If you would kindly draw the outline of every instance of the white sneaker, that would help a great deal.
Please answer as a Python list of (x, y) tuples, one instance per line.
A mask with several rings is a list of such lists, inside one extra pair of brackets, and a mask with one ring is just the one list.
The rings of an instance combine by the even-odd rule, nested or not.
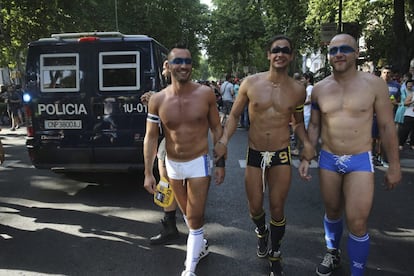
[(209, 252), (209, 247), (208, 240), (206, 239), (204, 239), (204, 246), (202, 248), (201, 252), (200, 252), (198, 261), (199, 261), (207, 256), (208, 256)]
[[(208, 240), (206, 239), (204, 239), (204, 246), (203, 246), (201, 251), (199, 255), (199, 257), (197, 263), (197, 265), (199, 261), (207, 256), (208, 256), (209, 252), (209, 247)], [(184, 262), (184, 267), (186, 264), (186, 259)]]

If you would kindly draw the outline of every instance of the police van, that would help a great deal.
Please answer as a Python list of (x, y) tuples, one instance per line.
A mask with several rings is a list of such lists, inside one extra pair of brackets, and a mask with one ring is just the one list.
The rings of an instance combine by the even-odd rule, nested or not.
[(70, 33), (54, 34), (49, 38), (42, 38), (29, 44), (26, 65), (26, 83), (23, 96), (27, 120), (27, 137), (26, 144), (31, 161), (36, 168), (49, 169), (56, 171), (130, 171), (142, 169), (144, 165), (143, 154), (143, 142), (145, 131), (147, 108), (140, 100), (141, 95), (148, 91), (158, 91), (167, 85), (162, 75), (162, 65), (169, 51), (154, 39), (145, 35), (127, 35), (117, 32), (94, 32), (92, 33)]

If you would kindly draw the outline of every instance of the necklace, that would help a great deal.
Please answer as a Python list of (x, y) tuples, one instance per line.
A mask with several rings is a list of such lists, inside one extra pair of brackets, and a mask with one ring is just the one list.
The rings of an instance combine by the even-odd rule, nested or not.
[(280, 88), (280, 83), (276, 83), (272, 81), (271, 82), (273, 87), (276, 88)]

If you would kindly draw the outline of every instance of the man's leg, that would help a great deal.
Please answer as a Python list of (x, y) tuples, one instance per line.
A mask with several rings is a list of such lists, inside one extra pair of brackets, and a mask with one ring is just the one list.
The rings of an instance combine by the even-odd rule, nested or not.
[(354, 276), (359, 276), (364, 274), (365, 267), (369, 252), (370, 242), (367, 226), (367, 222), (370, 212), (372, 206), (374, 190), (374, 174), (370, 172), (353, 172), (346, 176), (344, 182), (345, 210), (346, 208), (347, 224), (350, 232), (347, 245), (350, 264), (351, 274)]
[(150, 238), (150, 244), (155, 245), (163, 244), (177, 239), (179, 238), (179, 232), (176, 225), (176, 212), (177, 204), (175, 200), (176, 199), (174, 199), (171, 205), (167, 207), (164, 208), (164, 215), (163, 219), (161, 219), (162, 228), (159, 234), (156, 235)]
[(210, 180), (210, 177), (201, 177), (199, 178), (188, 179), (185, 186), (182, 180), (170, 180), (176, 197), (177, 202), (186, 218), (187, 224), (189, 228), (189, 233), (187, 241), (187, 249), (185, 267), (185, 271), (194, 272), (204, 246), (206, 246), (204, 239), (204, 232), (203, 228), (204, 222), (204, 215)]
[(325, 238), (327, 251), (323, 259), (316, 269), (316, 273), (321, 276), (330, 275), (334, 270), (340, 266), (340, 242), (343, 230), (343, 221), (342, 216), (343, 212), (342, 185), (342, 175), (335, 172), (324, 169), (320, 169), (320, 189), (325, 208), (325, 214), (323, 222), (325, 231)]
[(284, 206), (287, 198), (291, 183), (291, 165), (279, 165), (269, 168), (268, 174), (269, 196), (269, 201), (271, 217), (270, 225), (271, 239), (271, 249), (269, 253), (269, 259), (271, 272), (274, 275), (283, 275), (283, 270), (281, 262), (282, 258), (280, 249), (281, 243), (285, 233), (286, 223), (286, 219), (284, 215)]
[(245, 187), (248, 203), (250, 216), (256, 227), (255, 231), (258, 239), (256, 252), (258, 257), (263, 258), (268, 255), (268, 243), (269, 231), (266, 224), (265, 212), (263, 208), (263, 195), (262, 174), (262, 170), (259, 168), (251, 166), (247, 166), (245, 172)]
[[(164, 208), (164, 217), (161, 221), (162, 227), (160, 233), (150, 238), (150, 244), (154, 245), (163, 244), (179, 238), (179, 234), (178, 230), (176, 226), (176, 214), (177, 204), (175, 198), (170, 206)], [(168, 178), (165, 166), (164, 160), (158, 158), (158, 168), (160, 177)]]

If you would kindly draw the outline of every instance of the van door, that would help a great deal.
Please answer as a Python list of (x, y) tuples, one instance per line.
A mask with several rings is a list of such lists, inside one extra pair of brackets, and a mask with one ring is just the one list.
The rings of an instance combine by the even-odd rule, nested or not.
[(118, 163), (131, 164), (130, 169), (134, 169), (134, 167), (143, 168), (143, 141), (145, 133), (147, 106), (141, 103), (140, 98), (142, 93), (160, 88), (155, 84), (160, 82), (157, 76), (159, 70), (150, 41), (132, 42), (122, 42), (102, 44), (100, 50), (96, 55), (98, 64), (96, 73), (99, 78), (96, 88), (96, 93), (90, 98), (93, 105), (94, 119), (93, 139), (94, 149), (94, 163)]
[(82, 60), (80, 51), (69, 45), (58, 49), (62, 52), (58, 52), (55, 47), (44, 46), (34, 50), (34, 55), (29, 58), (37, 57), (39, 62), (32, 62), (28, 72), (30, 76), (34, 76), (32, 80), (29, 78), (28, 88), (33, 96), (33, 100), (30, 104), (32, 117), (28, 135), (28, 145), (34, 165), (47, 168), (64, 164), (91, 164), (92, 160), (92, 150), (90, 146), (91, 134), (90, 107), (86, 98), (86, 94), (81, 92), (85, 87), (84, 79), (87, 71), (88, 60)]

